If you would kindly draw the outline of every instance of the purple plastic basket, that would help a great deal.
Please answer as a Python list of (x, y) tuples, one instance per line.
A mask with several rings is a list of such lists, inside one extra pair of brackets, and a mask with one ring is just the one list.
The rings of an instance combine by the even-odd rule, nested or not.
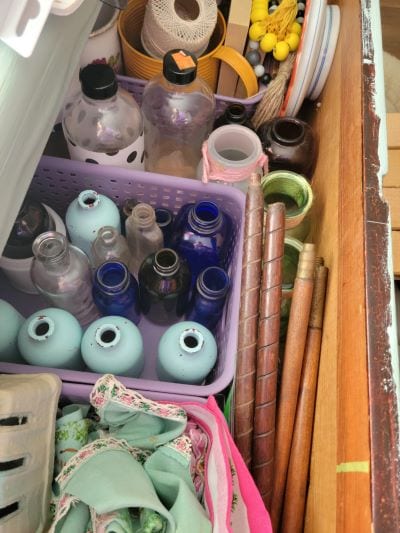
[[(232, 103), (240, 103), (244, 105), (249, 116), (253, 115), (257, 106), (261, 99), (265, 90), (264, 90), (251, 97), (244, 99), (230, 97), (216, 94), (215, 96), (216, 100), (216, 117), (220, 116), (225, 111), (226, 107)], [(127, 90), (132, 94), (139, 105), (141, 105), (143, 91), (147, 81), (145, 80), (119, 75), (118, 79), (120, 86)]]
[[(52, 207), (62, 218), (70, 202), (84, 189), (93, 189), (110, 197), (120, 206), (127, 197), (134, 197), (155, 206), (162, 206), (170, 209), (176, 214), (179, 208), (186, 203), (208, 198), (216, 202), (231, 216), (233, 223), (232, 245), (229, 251), (232, 286), (216, 336), (219, 350), (216, 366), (203, 385), (190, 385), (159, 381), (156, 374), (156, 358), (158, 341), (166, 328), (152, 324), (143, 316), (139, 325), (144, 341), (145, 367), (141, 378), (120, 377), (121, 382), (131, 388), (138, 390), (206, 397), (218, 393), (228, 386), (234, 376), (238, 328), (245, 196), (240, 190), (228, 185), (204, 184), (200, 181), (114, 167), (97, 165), (50, 157), (43, 157), (38, 166), (29, 191), (37, 199)], [(66, 382), (83, 383), (93, 385), (100, 375), (89, 371), (77, 371), (8, 363), (0, 363), (0, 372), (13, 373), (27, 373), (48, 371), (56, 373)], [(26, 294), (13, 289), (1, 274), (0, 279), (0, 297), (10, 302), (26, 317), (38, 309), (49, 306), (40, 296)]]

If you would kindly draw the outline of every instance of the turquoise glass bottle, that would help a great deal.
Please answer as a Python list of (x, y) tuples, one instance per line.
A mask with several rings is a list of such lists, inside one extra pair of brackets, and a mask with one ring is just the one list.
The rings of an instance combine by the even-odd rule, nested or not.
[(66, 214), (66, 224), (71, 242), (90, 257), (92, 244), (98, 234), (98, 230), (104, 226), (113, 226), (119, 233), (121, 232), (120, 217), (119, 211), (117, 206), (111, 199), (104, 195), (100, 194), (93, 190), (84, 190), (71, 203), (68, 207)]
[(185, 321), (173, 325), (164, 333), (159, 342), (158, 350), (157, 371), (160, 380), (189, 384), (201, 384), (212, 369), (216, 363), (218, 348), (213, 334), (205, 327), (195, 322)]
[(151, 322), (164, 325), (170, 325), (177, 321), (185, 312), (187, 308), (191, 277), (190, 271), (187, 265), (186, 261), (180, 259), (178, 255), (174, 250), (168, 248), (164, 248), (153, 254), (149, 255), (143, 262), (140, 268), (138, 277), (139, 281), (140, 304), (142, 312)]
[(144, 365), (143, 344), (141, 333), (135, 324), (126, 318), (118, 316), (108, 316), (99, 319), (94, 322), (88, 327), (83, 336), (81, 346), (82, 357), (85, 363), (90, 370), (100, 373), (109, 373), (132, 377), (137, 377), (141, 374)]
[(24, 319), (20, 313), (10, 304), (6, 301), (0, 298), (0, 320), (1, 324), (0, 329), (0, 361), (18, 363), (24, 362), (20, 355), (17, 343), (18, 333), (24, 321)]
[(24, 323), (19, 331), (18, 340), (18, 346), (21, 354), (25, 361), (32, 365), (59, 368), (81, 370), (83, 366), (80, 352), (80, 348), (82, 336), (82, 329), (77, 319), (71, 314), (63, 309), (53, 308), (47, 308), (38, 311), (31, 315)]

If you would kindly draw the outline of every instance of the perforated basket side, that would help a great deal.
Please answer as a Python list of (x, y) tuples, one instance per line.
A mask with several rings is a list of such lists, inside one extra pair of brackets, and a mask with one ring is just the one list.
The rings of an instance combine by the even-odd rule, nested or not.
[[(210, 199), (218, 204), (231, 217), (233, 225), (231, 244), (228, 255), (230, 260), (229, 272), (231, 279), (231, 289), (225, 307), (225, 311), (218, 328), (216, 337), (219, 348), (219, 354), (216, 366), (204, 385), (189, 385), (158, 381), (155, 371), (156, 344), (151, 344), (148, 356), (154, 360), (146, 365), (142, 378), (120, 378), (123, 383), (135, 389), (167, 393), (175, 393), (198, 396), (206, 396), (220, 392), (231, 382), (234, 374), (238, 328), (245, 196), (241, 191), (228, 185), (204, 184), (198, 181), (107, 166), (96, 165), (49, 157), (43, 157), (32, 181), (30, 192), (34, 197), (50, 206), (63, 217), (70, 202), (84, 189), (91, 188), (110, 197), (120, 206), (127, 197), (134, 197), (155, 206), (165, 206), (176, 214), (182, 205), (204, 199)], [(51, 369), (65, 381), (93, 384), (99, 376), (94, 373)], [(160, 326), (148, 326), (143, 317), (139, 325), (144, 337), (156, 337), (161, 334)], [(14, 365), (7, 363), (0, 363), (0, 370), (21, 372), (28, 371), (26, 365)], [(29, 306), (25, 303), (30, 299), (23, 295), (24, 301), (11, 302), (24, 308), (22, 312), (26, 317)]]

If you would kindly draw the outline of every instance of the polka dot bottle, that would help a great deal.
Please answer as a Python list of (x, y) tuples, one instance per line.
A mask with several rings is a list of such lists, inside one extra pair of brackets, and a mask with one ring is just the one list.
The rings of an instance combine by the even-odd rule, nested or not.
[(123, 89), (118, 87), (117, 81), (113, 69), (105, 64), (90, 64), (80, 71), (81, 90), (75, 97), (73, 101), (66, 104), (63, 113), (63, 129), (71, 159), (97, 164), (118, 166), (139, 170), (144, 168), (144, 155), (143, 122), (141, 111), (133, 96)]

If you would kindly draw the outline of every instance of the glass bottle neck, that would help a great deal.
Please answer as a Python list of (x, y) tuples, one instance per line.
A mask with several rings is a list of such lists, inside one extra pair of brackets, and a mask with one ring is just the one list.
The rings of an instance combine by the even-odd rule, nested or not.
[(197, 231), (206, 234), (210, 234), (214, 232), (218, 229), (222, 221), (222, 214), (217, 205), (212, 202), (204, 201), (196, 204), (190, 209), (188, 217), (190, 225)]
[(97, 283), (103, 292), (110, 294), (117, 294), (125, 291), (129, 287), (130, 281), (130, 274), (126, 266), (122, 263), (118, 261), (107, 261), (98, 268), (95, 274), (95, 278)]
[(110, 226), (106, 226), (99, 229), (97, 238), (105, 248), (113, 248), (117, 244), (118, 236), (119, 235), (117, 231), (114, 227)]
[(302, 123), (298, 120), (294, 118), (287, 117), (276, 120), (272, 125), (271, 134), (273, 139), (278, 142), (282, 144), (290, 146), (297, 145), (302, 142), (305, 134), (304, 127)]
[(197, 279), (196, 286), (200, 295), (208, 299), (217, 300), (224, 298), (228, 292), (230, 281), (228, 274), (221, 267), (209, 267), (200, 273)]
[(47, 270), (62, 270), (68, 267), (70, 263), (70, 252), (68, 243), (65, 236), (55, 231), (49, 231), (38, 236), (35, 240), (32, 247), (34, 255), (39, 261), (45, 265)]
[(131, 213), (130, 217), (135, 226), (143, 230), (146, 229), (146, 230), (150, 229), (156, 225), (156, 219), (154, 209), (149, 205), (144, 203), (140, 203), (135, 206)]
[(180, 262), (179, 258), (177, 254), (174, 250), (168, 248), (164, 248), (155, 253), (154, 259), (154, 263), (153, 267), (156, 273), (163, 277), (169, 277), (173, 275), (178, 271), (180, 266)]

